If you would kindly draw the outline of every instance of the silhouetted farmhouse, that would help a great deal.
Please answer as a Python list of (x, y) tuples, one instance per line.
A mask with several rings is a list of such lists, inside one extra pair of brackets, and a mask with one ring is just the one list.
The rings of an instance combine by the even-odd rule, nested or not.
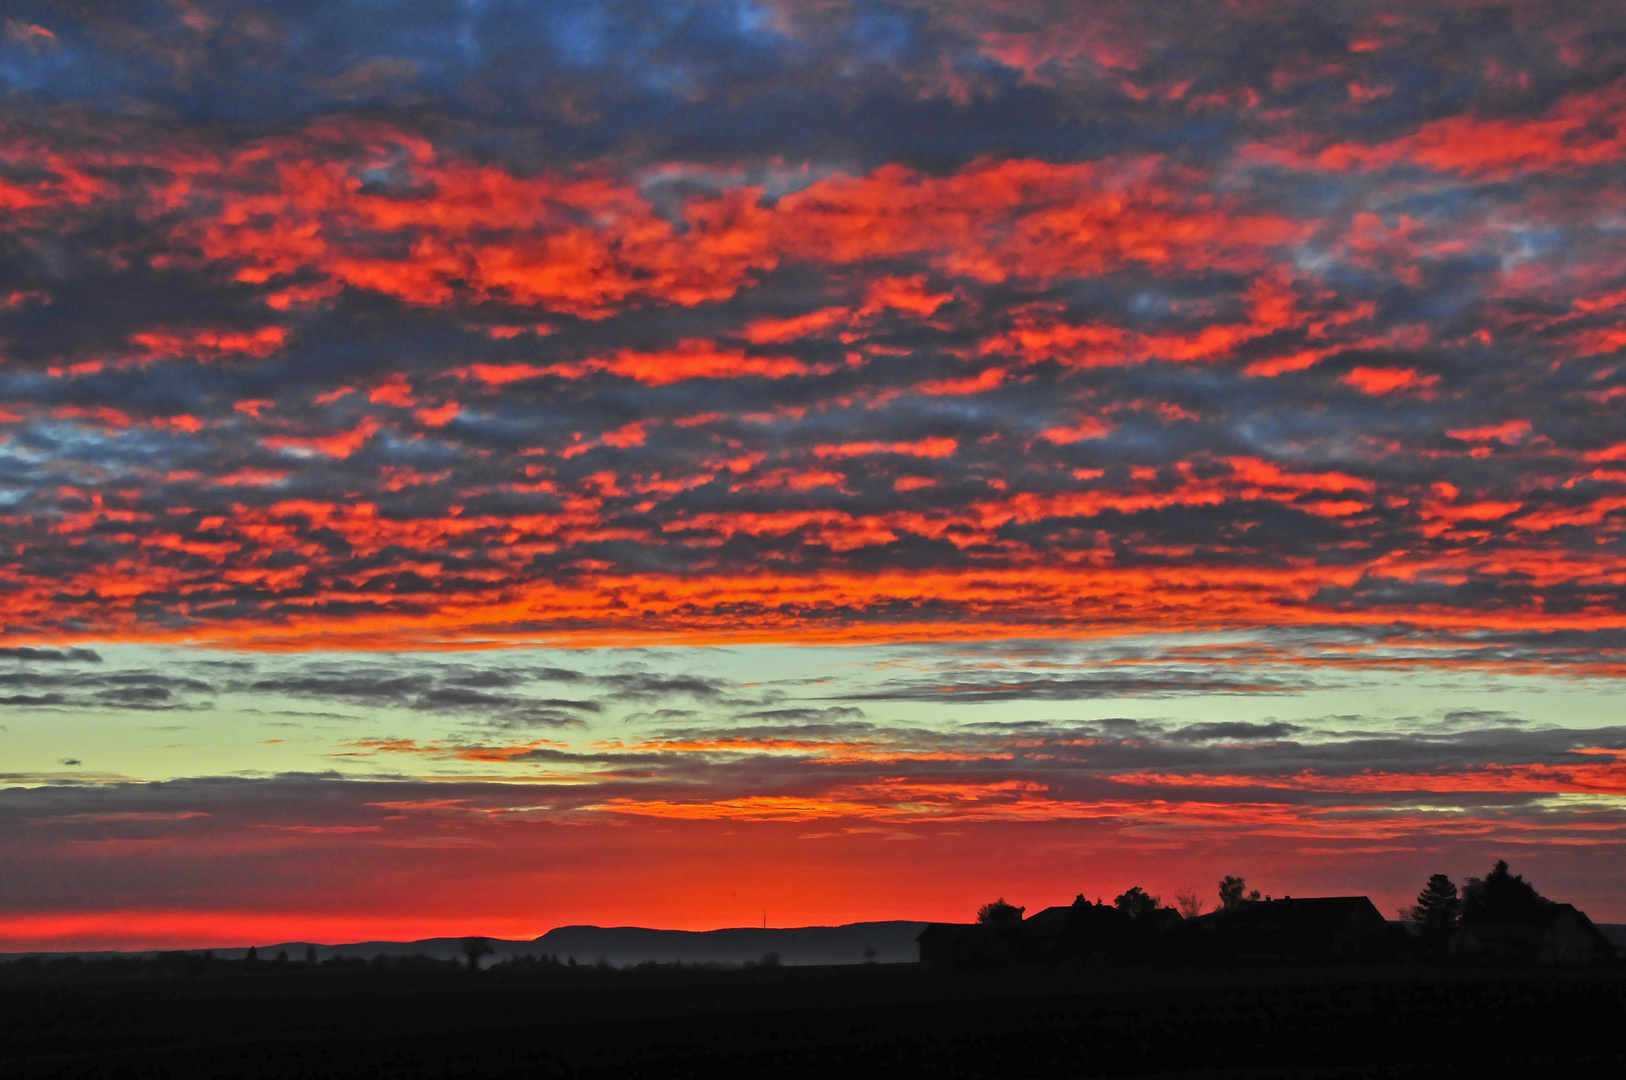
[(1072, 905), (1049, 907), (1024, 920), (1023, 909), (1000, 900), (982, 907), (976, 924), (929, 924), (917, 937), (920, 960), (927, 966), (953, 968), (995, 967), (1009, 963), (1151, 964), (1217, 966), (1340, 964), (1408, 960), (1450, 964), (1575, 966), (1614, 963), (1626, 958), (1614, 942), (1575, 906), (1546, 899), (1501, 860), (1484, 879), (1471, 878), (1459, 897), (1456, 885), (1443, 873), (1431, 876), (1415, 906), (1401, 912), (1403, 922), (1389, 923), (1366, 896), (1264, 899), (1240, 877), (1228, 876), (1219, 884), (1220, 909), (1205, 915), (1190, 893), (1180, 899), (1189, 919), (1137, 886), (1118, 896), (1111, 905), (1078, 897)]
[(927, 966), (962, 969), (996, 967), (1009, 963), (1013, 958), (1007, 935), (994, 927), (978, 924), (939, 924), (926, 926), (917, 937), (920, 961)]
[(1333, 963), (1394, 957), (1397, 935), (1366, 896), (1245, 901), (1210, 914), (1184, 920), (1173, 908), (1154, 907), (1133, 915), (1117, 907), (1080, 900), (1071, 906), (1047, 908), (1015, 925), (931, 924), (919, 936), (920, 960), (930, 966), (959, 968), (995, 966), (1011, 962), (1110, 964), (1162, 963), (1211, 964)]
[(1058, 940), (1070, 926), (1073, 914), (1071, 906), (1053, 906), (1040, 911), (1022, 921), (1011, 941), (1011, 950), (1015, 958), (1021, 960), (1049, 959), (1055, 954)]
[(1123, 963), (1149, 960), (1161, 954), (1161, 937), (1183, 921), (1178, 913), (1169, 908), (1151, 908), (1136, 916), (1114, 906), (1087, 903), (1080, 898), (1068, 911), (1070, 915), (1067, 925), (1057, 938), (1054, 956), (1057, 961), (1078, 960), (1087, 963)]
[(1247, 901), (1187, 921), (1171, 944), (1175, 953), (1197, 963), (1321, 963), (1373, 959), (1380, 957), (1386, 942), (1393, 940), (1390, 926), (1366, 896), (1334, 897)]
[(1449, 943), (1449, 953), (1458, 960), (1495, 964), (1587, 965), (1615, 958), (1616, 948), (1585, 914), (1569, 904), (1556, 902), (1541, 896), (1521, 875), (1511, 874), (1505, 861), (1499, 861), (1485, 879), (1471, 879), (1465, 889), (1461, 918)]
[(1553, 965), (1589, 965), (1613, 958), (1617, 949), (1585, 914), (1571, 904), (1549, 903), (1543, 907), (1527, 913), (1518, 918), (1495, 922), (1463, 923), (1450, 942), (1450, 953), (1459, 958), (1484, 962)]
[(1023, 920), (998, 924), (931, 924), (917, 937), (922, 964), (956, 968), (995, 966), (1013, 961), (1058, 963), (1073, 960), (1089, 963), (1128, 963), (1149, 961), (1160, 956), (1162, 938), (1183, 920), (1173, 909), (1153, 907), (1135, 916), (1117, 907), (1086, 902), (1081, 896), (1073, 905), (1048, 907)]

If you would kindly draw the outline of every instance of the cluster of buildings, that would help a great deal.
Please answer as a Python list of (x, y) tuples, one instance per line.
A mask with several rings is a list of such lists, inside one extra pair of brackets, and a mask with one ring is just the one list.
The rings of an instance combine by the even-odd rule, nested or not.
[(1573, 905), (1549, 902), (1492, 920), (1465, 919), (1444, 935), (1432, 935), (1416, 924), (1387, 921), (1366, 896), (1242, 900), (1212, 913), (1184, 919), (1175, 909), (1159, 907), (1136, 914), (1079, 898), (1073, 905), (1050, 907), (1025, 918), (1017, 917), (999, 922), (928, 925), (917, 937), (922, 964), (950, 968), (995, 967), (1013, 963), (1147, 964), (1213, 966), (1403, 962), (1408, 960), (1476, 964), (1590, 965), (1619, 962), (1622, 951)]

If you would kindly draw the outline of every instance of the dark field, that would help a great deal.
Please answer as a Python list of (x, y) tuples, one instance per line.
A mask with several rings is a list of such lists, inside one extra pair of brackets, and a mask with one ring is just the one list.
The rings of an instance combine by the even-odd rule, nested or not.
[(0, 1075), (7, 1077), (861, 1077), (1268, 1076), (1341, 1077), (1451, 1075), (1626, 1076), (1626, 974), (1607, 972), (1475, 972), (1392, 968), (1186, 972), (1104, 969), (939, 974), (911, 965), (794, 969), (505, 972), (318, 971), (5, 986), (0, 989)]

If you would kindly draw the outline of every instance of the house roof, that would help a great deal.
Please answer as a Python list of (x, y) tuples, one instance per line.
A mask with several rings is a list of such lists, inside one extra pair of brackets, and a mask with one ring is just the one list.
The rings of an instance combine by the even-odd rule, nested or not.
[(1234, 926), (1270, 923), (1285, 923), (1304, 928), (1316, 927), (1333, 928), (1344, 924), (1352, 917), (1370, 916), (1378, 924), (1385, 924), (1381, 915), (1367, 896), (1339, 896), (1335, 897), (1292, 898), (1261, 901), (1244, 901), (1233, 907), (1223, 909), (1189, 920), (1192, 924), (1213, 926), (1226, 925)]
[(1067, 926), (1072, 916), (1073, 909), (1070, 905), (1048, 907), (1025, 919), (1021, 925), (1022, 932), (1030, 936), (1051, 936), (1061, 933)]

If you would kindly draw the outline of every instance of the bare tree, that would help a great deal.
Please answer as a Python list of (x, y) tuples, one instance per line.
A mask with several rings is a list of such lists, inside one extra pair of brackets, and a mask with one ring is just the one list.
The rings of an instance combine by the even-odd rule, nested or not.
[(1190, 888), (1175, 895), (1176, 906), (1183, 917), (1188, 919), (1197, 917), (1201, 914), (1205, 905), (1198, 895), (1195, 888)]

